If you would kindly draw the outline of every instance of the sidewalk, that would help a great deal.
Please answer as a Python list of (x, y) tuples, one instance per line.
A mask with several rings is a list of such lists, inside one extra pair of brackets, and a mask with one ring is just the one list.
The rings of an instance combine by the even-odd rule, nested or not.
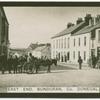
[[(79, 69), (79, 65), (78, 64), (68, 63), (62, 62), (58, 62), (58, 65), (66, 67), (69, 67), (75, 69)], [(89, 66), (85, 64), (82, 64), (82, 69), (91, 69), (91, 67), (87, 67)]]

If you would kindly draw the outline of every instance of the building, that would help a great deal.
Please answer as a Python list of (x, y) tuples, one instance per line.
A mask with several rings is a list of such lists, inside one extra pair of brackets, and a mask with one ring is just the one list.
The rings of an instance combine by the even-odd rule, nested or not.
[(45, 58), (45, 57), (50, 59), (51, 57), (51, 46), (46, 44), (47, 45), (43, 45), (39, 46), (33, 50), (31, 52), (33, 56), (39, 58), (43, 58), (41, 57)]
[(10, 47), (9, 52), (9, 54), (14, 56), (15, 55), (18, 57), (28, 54), (26, 52), (26, 49), (22, 48), (15, 48), (11, 49)]
[(36, 43), (31, 43), (26, 50), (28, 56), (29, 54), (30, 53), (37, 47), (38, 47), (38, 44)]
[(100, 56), (100, 15), (95, 16), (97, 17), (92, 17), (91, 14), (87, 14), (84, 18), (85, 19), (79, 18), (78, 18), (75, 25), (71, 23), (68, 23), (66, 29), (55, 35), (51, 38), (52, 42), (51, 43), (51, 56), (52, 58), (56, 58), (61, 62), (73, 63), (77, 63), (79, 55), (80, 56), (81, 56), (83, 60), (83, 63), (86, 64), (93, 55), (98, 56)]
[(8, 53), (9, 39), (9, 33), (8, 32), (9, 28), (9, 24), (7, 19), (3, 8), (1, 6), (0, 8), (0, 55), (3, 54), (5, 54), (7, 57)]

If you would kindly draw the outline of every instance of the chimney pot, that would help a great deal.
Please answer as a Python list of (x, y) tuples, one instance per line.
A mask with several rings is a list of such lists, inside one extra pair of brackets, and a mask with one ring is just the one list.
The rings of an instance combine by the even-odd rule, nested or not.
[(83, 20), (82, 18), (78, 18), (76, 22), (76, 24), (79, 24), (84, 21)]
[(89, 26), (90, 20), (92, 20), (91, 14), (86, 14), (85, 19), (85, 21)]
[(67, 28), (69, 28), (73, 26), (74, 26), (74, 24), (70, 22), (67, 24)]

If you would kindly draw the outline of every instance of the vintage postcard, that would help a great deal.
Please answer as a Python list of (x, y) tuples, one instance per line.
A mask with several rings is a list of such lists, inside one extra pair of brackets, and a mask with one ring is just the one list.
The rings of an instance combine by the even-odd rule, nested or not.
[(100, 3), (92, 2), (72, 2), (74, 3), (68, 2), (38, 2), (26, 2), (20, 3), (16, 2), (1, 2), (0, 5), (0, 97), (47, 97), (45, 98), (52, 97), (57, 97), (55, 98), (64, 97), (100, 97)]

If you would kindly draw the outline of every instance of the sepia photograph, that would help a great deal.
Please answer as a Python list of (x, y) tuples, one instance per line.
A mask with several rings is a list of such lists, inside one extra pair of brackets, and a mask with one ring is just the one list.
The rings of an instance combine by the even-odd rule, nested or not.
[(32, 6), (0, 6), (0, 93), (57, 93), (96, 93), (100, 94), (100, 7), (91, 6), (87, 7), (83, 6), (52, 6), (54, 7), (48, 6), (36, 6), (38, 7)]

